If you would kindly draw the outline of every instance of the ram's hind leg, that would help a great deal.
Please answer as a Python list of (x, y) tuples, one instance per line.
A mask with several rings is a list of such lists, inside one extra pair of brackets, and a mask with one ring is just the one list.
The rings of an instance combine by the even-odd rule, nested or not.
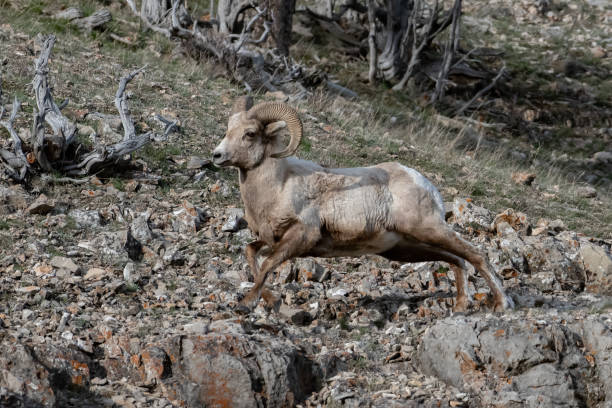
[(472, 302), (472, 299), (468, 289), (468, 285), (467, 272), (465, 268), (465, 262), (456, 256), (458, 262), (447, 262), (454, 273), (456, 290), (457, 290), (456, 302), (453, 308), (453, 312), (460, 312), (465, 313), (469, 309)]
[(490, 289), (493, 300), (493, 307), (494, 311), (501, 311), (515, 307), (512, 299), (505, 294), (500, 280), (484, 256), (474, 247), (462, 238), (447, 225), (444, 222), (434, 227), (421, 229), (417, 231), (412, 231), (411, 235), (418, 240), (449, 252), (470, 262), (486, 281)]
[(453, 311), (465, 313), (470, 307), (472, 300), (468, 290), (467, 272), (465, 268), (465, 261), (459, 257), (439, 248), (432, 247), (431, 245), (411, 243), (407, 245), (400, 245), (384, 253), (380, 254), (388, 259), (401, 262), (419, 262), (440, 261), (448, 263), (454, 274), (457, 294)]

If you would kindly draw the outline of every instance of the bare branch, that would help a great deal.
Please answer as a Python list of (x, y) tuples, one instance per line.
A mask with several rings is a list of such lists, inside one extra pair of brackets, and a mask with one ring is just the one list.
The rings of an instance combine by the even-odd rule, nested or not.
[(112, 20), (111, 13), (105, 9), (101, 9), (87, 17), (82, 18), (78, 18), (72, 21), (79, 29), (86, 31), (91, 31), (96, 28), (100, 27)]
[(350, 89), (342, 86), (338, 84), (328, 80), (327, 79), (326, 84), (327, 88), (332, 92), (344, 97), (348, 99), (356, 99), (358, 98), (358, 94)]
[[(241, 49), (244, 44), (248, 41), (250, 37), (250, 33), (254, 24), (267, 10), (265, 7), (262, 11), (256, 7), (257, 13), (247, 24), (240, 35), (239, 39), (234, 47), (237, 53)], [(265, 27), (267, 28), (262, 36), (263, 40), (261, 42), (265, 40), (264, 34), (267, 38), (267, 34), (269, 33), (269, 27)]]
[(166, 136), (173, 132), (177, 132), (179, 131), (178, 122), (177, 120), (173, 121), (169, 120), (158, 114), (155, 114), (155, 118), (159, 121), (164, 125), (164, 136)]
[(459, 32), (461, 9), (461, 0), (455, 0), (455, 1), (452, 11), (452, 22), (449, 41), (448, 41), (443, 60), (442, 68), (439, 73), (437, 80), (435, 89), (432, 95), (431, 102), (433, 104), (442, 99), (448, 75), (452, 61), (457, 52), (459, 39)]
[(125, 89), (127, 85), (135, 76), (146, 68), (146, 65), (134, 71), (121, 78), (120, 83), (115, 98), (115, 105), (120, 115), (124, 130), (124, 136), (123, 141), (126, 141), (135, 137), (135, 129), (132, 121), (127, 103), (127, 97), (125, 94)]
[(491, 83), (484, 88), (477, 92), (476, 95), (455, 112), (455, 117), (460, 115), (479, 98), (487, 92), (494, 87), (497, 82), (503, 75), (505, 71), (505, 63), (498, 73), (493, 79)]
[(161, 34), (170, 39), (171, 34), (169, 29), (163, 28), (152, 24), (148, 19), (143, 17), (136, 7), (133, 0), (125, 0), (132, 11), (145, 25), (149, 29), (153, 31)]
[(35, 75), (33, 85), (39, 112), (44, 112), (44, 117), (46, 121), (51, 127), (55, 136), (55, 142), (59, 144), (55, 149), (59, 149), (59, 153), (63, 154), (66, 148), (73, 140), (76, 135), (76, 126), (61, 114), (61, 109), (54, 101), (48, 81), (48, 69), (47, 67), (51, 52), (56, 40), (55, 35), (48, 35), (43, 41), (41, 52), (35, 63)]
[(91, 181), (92, 177), (88, 177), (82, 178), (77, 179), (68, 177), (54, 177), (44, 173), (41, 177), (42, 181), (46, 183), (61, 184), (69, 183), (76, 184), (83, 184), (87, 183)]
[[(6, 128), (12, 138), (13, 144), (13, 154), (5, 150), (0, 153), (7, 163), (7, 167), (9, 167), (13, 170), (9, 172), (12, 177), (19, 181), (23, 180), (29, 167), (26, 157), (22, 149), (22, 141), (14, 129), (13, 124), (21, 105), (17, 98), (15, 96), (11, 113), (8, 121), (0, 121), (0, 125)], [(3, 106), (0, 115), (0, 119), (1, 119), (5, 111)]]

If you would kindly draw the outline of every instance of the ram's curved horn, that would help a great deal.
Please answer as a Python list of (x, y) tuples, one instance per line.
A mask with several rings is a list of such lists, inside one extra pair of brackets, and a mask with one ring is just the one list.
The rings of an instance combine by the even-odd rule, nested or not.
[(297, 149), (300, 143), (302, 137), (303, 131), (302, 123), (296, 110), (285, 104), (273, 102), (264, 102), (255, 106), (248, 111), (248, 117), (259, 120), (264, 126), (275, 121), (284, 121), (287, 125), (290, 135), (290, 141), (287, 147), (283, 150), (272, 154), (271, 157), (280, 158), (291, 156)]
[(230, 116), (240, 112), (244, 112), (250, 110), (253, 105), (253, 100), (251, 96), (244, 96), (237, 98), (234, 102)]

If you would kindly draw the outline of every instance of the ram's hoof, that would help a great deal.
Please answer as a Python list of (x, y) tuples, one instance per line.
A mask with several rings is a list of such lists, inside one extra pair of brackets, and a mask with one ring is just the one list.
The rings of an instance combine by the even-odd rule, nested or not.
[(453, 307), (452, 310), (454, 314), (467, 314), (468, 312), (472, 307), (473, 306), (472, 301), (466, 298), (462, 298), (464, 299), (456, 299)]
[(494, 312), (503, 312), (509, 310), (515, 309), (515, 305), (513, 301), (510, 297), (506, 295), (502, 295), (502, 296), (495, 300), (493, 308)]
[(237, 314), (242, 315), (249, 315), (251, 312), (251, 308), (241, 303), (239, 304), (238, 304), (234, 310)]

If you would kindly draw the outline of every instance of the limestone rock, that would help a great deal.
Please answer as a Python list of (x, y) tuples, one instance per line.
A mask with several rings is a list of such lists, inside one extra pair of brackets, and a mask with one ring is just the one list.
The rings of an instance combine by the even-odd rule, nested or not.
[(320, 372), (317, 365), (306, 357), (305, 353), (288, 342), (264, 335), (249, 335), (226, 332), (211, 332), (207, 334), (178, 336), (161, 343), (152, 344), (140, 352), (136, 358), (125, 356), (127, 366), (118, 371), (116, 363), (106, 358), (107, 371), (112, 379), (121, 375), (146, 384), (158, 384), (166, 397), (176, 405), (188, 407), (215, 406), (246, 407), (258, 407), (262, 405), (273, 407), (293, 406), (303, 400), (320, 386), (318, 378)]
[(78, 228), (95, 228), (101, 226), (101, 218), (99, 212), (94, 210), (89, 210), (73, 209), (68, 212), (68, 216), (74, 219)]
[(240, 208), (228, 208), (226, 215), (226, 221), (223, 225), (221, 229), (225, 232), (236, 232), (247, 227), (247, 224), (244, 218), (244, 211)]
[(452, 205), (452, 212), (454, 217), (454, 221), (460, 225), (485, 230), (489, 230), (493, 217), (491, 213), (487, 209), (478, 206), (472, 203), (471, 200), (467, 199), (456, 198)]
[(8, 187), (0, 186), (0, 214), (10, 214), (16, 211), (25, 209), (27, 206), (27, 194), (21, 186), (16, 186)]
[(78, 272), (79, 266), (72, 261), (72, 259), (60, 256), (54, 256), (50, 262), (51, 266), (69, 272), (70, 274), (74, 274)]
[[(603, 356), (599, 379), (594, 377), (585, 350), (580, 347), (581, 341), (592, 339), (599, 350), (606, 349), (609, 355), (610, 341), (606, 340), (609, 330), (599, 322), (591, 322), (582, 326), (582, 333), (571, 330), (565, 325), (541, 321), (536, 322), (517, 319), (486, 319), (475, 317), (463, 318), (459, 317), (441, 320), (425, 332), (418, 353), (419, 362), (424, 372), (431, 374), (460, 389), (477, 393), (484, 406), (522, 406), (535, 407), (578, 406), (585, 400), (596, 401), (602, 399), (597, 390), (606, 382), (604, 375), (609, 369), (607, 360)], [(510, 399), (514, 404), (506, 405)]]
[(36, 214), (43, 215), (47, 214), (52, 211), (55, 207), (55, 202), (47, 197), (46, 195), (42, 194), (27, 208), (27, 212), (31, 214)]
[(603, 247), (586, 242), (582, 242), (580, 248), (580, 253), (586, 272), (586, 289), (591, 292), (612, 295), (612, 258), (609, 253)]

